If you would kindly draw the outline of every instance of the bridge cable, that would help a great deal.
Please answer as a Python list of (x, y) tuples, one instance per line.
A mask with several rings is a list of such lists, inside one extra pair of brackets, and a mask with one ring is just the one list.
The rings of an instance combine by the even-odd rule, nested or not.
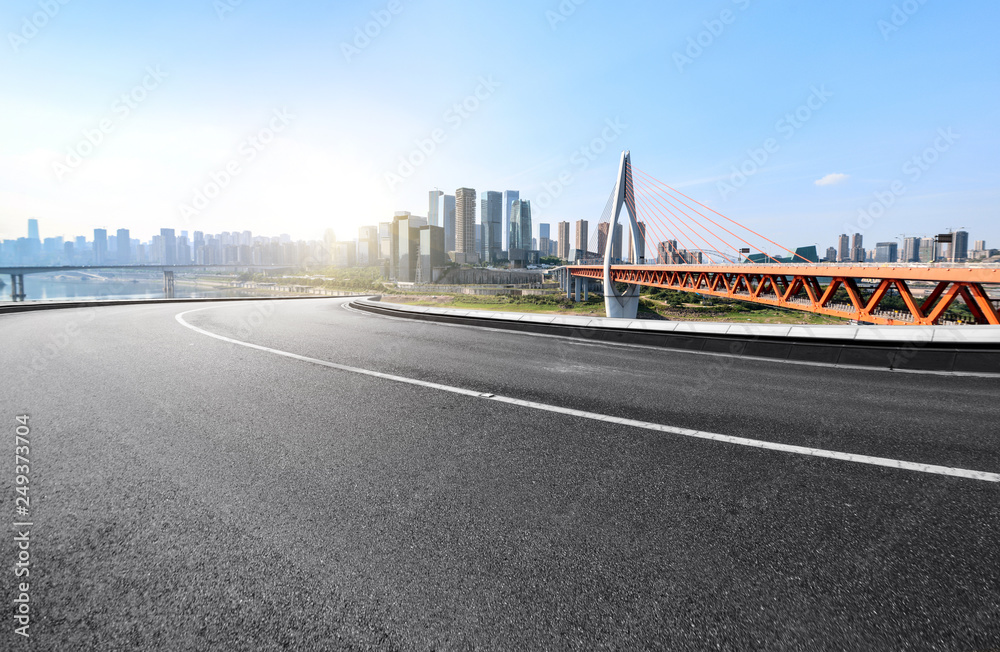
[(808, 259), (786, 247), (777, 243), (728, 217), (675, 189), (663, 182), (640, 170), (636, 171), (672, 192), (680, 195), (743, 229), (748, 231), (777, 247), (800, 258), (807, 263), (812, 263)]
[[(716, 239), (722, 242), (725, 246), (738, 252), (738, 247), (733, 246), (733, 244), (703, 224), (695, 217), (673, 202), (680, 201), (650, 185), (645, 186), (653, 192), (656, 198), (662, 199), (691, 220), (707, 231)], [(738, 240), (749, 247), (756, 248), (752, 244), (696, 210), (689, 207), (687, 208), (696, 213)], [(665, 205), (664, 207), (673, 214)], [(662, 202), (656, 201), (662, 206)]]

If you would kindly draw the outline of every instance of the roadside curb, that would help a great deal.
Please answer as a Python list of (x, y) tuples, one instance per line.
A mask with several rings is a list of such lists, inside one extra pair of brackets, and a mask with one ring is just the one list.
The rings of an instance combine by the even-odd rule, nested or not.
[(19, 302), (6, 305), (0, 305), (0, 315), (11, 313), (18, 313), (45, 310), (131, 305), (189, 303), (294, 300), (308, 300), (353, 297), (365, 297), (374, 295), (367, 294), (343, 293), (335, 295), (315, 295), (282, 297), (274, 296), (248, 297), (217, 297), (156, 299), (112, 300), (99, 300), (56, 302)]
[(925, 371), (1000, 375), (1000, 328), (988, 326), (939, 327), (801, 326), (751, 325), (718, 323), (668, 322), (447, 309), (384, 303), (376, 300), (359, 299), (351, 302), (352, 307), (372, 313), (419, 320), (496, 328), (515, 331), (545, 334), (611, 343), (633, 344), (687, 351), (831, 366), (873, 368), (903, 371)]

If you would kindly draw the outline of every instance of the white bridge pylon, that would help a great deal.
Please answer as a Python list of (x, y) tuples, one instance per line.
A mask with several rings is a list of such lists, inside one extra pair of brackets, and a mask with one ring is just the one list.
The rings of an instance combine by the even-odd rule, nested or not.
[(623, 207), (627, 212), (631, 237), (630, 261), (634, 264), (644, 264), (644, 236), (639, 228), (635, 212), (635, 199), (629, 151), (622, 151), (618, 177), (614, 192), (614, 206), (613, 215), (610, 221), (604, 257), (603, 277), (606, 317), (636, 319), (639, 302), (640, 284), (628, 284), (623, 293), (619, 293), (611, 277), (612, 246), (616, 227)]

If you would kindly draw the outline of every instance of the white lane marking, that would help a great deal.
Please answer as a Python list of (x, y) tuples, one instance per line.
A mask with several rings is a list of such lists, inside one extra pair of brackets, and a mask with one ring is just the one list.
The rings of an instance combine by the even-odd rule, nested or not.
[(1000, 482), (1000, 474), (920, 463), (756, 440), (635, 420), (529, 401), (410, 378), (349, 366), (300, 355), (231, 338), (208, 331), (193, 325), (183, 319), (184, 315), (216, 307), (212, 306), (185, 311), (174, 316), (181, 325), (201, 334), (226, 342), (313, 364), (377, 378), (533, 409), (640, 428), (648, 430), (762, 449), (912, 471), (992, 482)]

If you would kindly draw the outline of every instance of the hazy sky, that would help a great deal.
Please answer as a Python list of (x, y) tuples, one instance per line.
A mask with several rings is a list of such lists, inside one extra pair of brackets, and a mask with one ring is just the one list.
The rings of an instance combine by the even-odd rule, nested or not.
[(841, 231), (865, 232), (866, 243), (962, 227), (991, 246), (1000, 246), (1000, 140), (997, 128), (1000, 5), (992, 0), (925, 0), (610, 2), (596, 0), (464, 2), (421, 0), (346, 2), (199, 0), (148, 3), (101, 0), (7, 0), (0, 11), (4, 40), (0, 48), (0, 238), (25, 237), (27, 217), (39, 218), (42, 237), (92, 235), (93, 227), (126, 228), (144, 241), (161, 227), (211, 232), (251, 229), (255, 234), (318, 238), (331, 226), (343, 240), (357, 236), (356, 226), (387, 220), (398, 209), (426, 215), (428, 189), (518, 190), (532, 202), (535, 223), (599, 218), (612, 188), (621, 149), (630, 149), (634, 166), (784, 244), (830, 246)]

